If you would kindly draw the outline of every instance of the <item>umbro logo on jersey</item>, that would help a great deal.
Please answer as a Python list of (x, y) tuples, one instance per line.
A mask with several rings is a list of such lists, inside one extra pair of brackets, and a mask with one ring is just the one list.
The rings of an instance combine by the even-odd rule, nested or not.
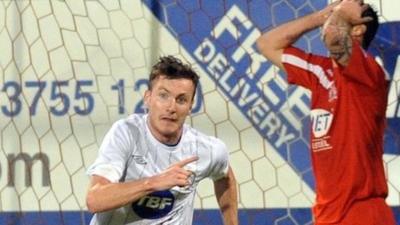
[(145, 165), (147, 164), (147, 162), (144, 156), (140, 155), (132, 155), (133, 160), (138, 164)]

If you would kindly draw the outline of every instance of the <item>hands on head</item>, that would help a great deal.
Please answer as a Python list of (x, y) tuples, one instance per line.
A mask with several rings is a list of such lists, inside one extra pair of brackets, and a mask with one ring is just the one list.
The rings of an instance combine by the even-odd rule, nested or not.
[(353, 26), (356, 25), (363, 24), (372, 20), (372, 18), (370, 17), (362, 17), (362, 13), (371, 6), (367, 5), (369, 4), (364, 4), (363, 0), (339, 0), (341, 1), (336, 1), (328, 6), (334, 13), (335, 11), (346, 21)]
[(192, 174), (193, 172), (189, 170), (185, 169), (185, 166), (189, 164), (198, 160), (200, 158), (197, 156), (193, 156), (173, 164), (164, 171), (158, 175), (155, 176), (151, 178), (151, 183), (153, 184), (153, 188), (157, 191), (169, 189), (175, 186), (184, 187), (190, 185), (190, 181), (189, 178)]

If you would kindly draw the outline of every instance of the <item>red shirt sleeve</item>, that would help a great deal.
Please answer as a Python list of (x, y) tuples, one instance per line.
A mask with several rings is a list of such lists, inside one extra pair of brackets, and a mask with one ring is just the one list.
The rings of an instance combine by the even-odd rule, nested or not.
[(323, 57), (304, 52), (305, 51), (292, 46), (285, 49), (282, 55), (282, 63), (287, 74), (287, 79), (290, 84), (294, 84), (299, 85), (308, 89), (312, 90), (320, 83), (329, 83), (328, 77), (325, 70), (323, 65), (329, 62), (326, 57)]

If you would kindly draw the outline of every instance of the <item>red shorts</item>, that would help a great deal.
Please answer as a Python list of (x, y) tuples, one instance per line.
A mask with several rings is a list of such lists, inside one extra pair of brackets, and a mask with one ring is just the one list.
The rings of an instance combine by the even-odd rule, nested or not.
[[(393, 213), (390, 207), (388, 206), (383, 198), (374, 198), (372, 199), (355, 202), (350, 208), (340, 223), (330, 224), (329, 225), (396, 225), (394, 218)], [(328, 225), (328, 224), (317, 223), (314, 225)]]

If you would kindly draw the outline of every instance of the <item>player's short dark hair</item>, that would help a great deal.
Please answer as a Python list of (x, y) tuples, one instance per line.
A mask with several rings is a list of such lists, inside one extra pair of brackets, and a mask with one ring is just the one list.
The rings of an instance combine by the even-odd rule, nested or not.
[(193, 96), (195, 95), (196, 89), (199, 82), (199, 77), (198, 75), (189, 64), (185, 64), (179, 59), (173, 56), (169, 55), (170, 56), (164, 56), (159, 58), (159, 60), (152, 68), (149, 79), (149, 88), (151, 91), (153, 81), (157, 79), (161, 76), (165, 76), (168, 79), (188, 79), (192, 81), (194, 85), (194, 92)]
[(366, 51), (374, 38), (377, 32), (379, 26), (379, 22), (377, 13), (371, 5), (368, 5), (368, 8), (362, 13), (362, 17), (368, 17), (372, 18), (372, 20), (364, 24), (366, 27), (366, 31), (364, 34), (363, 39), (362, 46)]

